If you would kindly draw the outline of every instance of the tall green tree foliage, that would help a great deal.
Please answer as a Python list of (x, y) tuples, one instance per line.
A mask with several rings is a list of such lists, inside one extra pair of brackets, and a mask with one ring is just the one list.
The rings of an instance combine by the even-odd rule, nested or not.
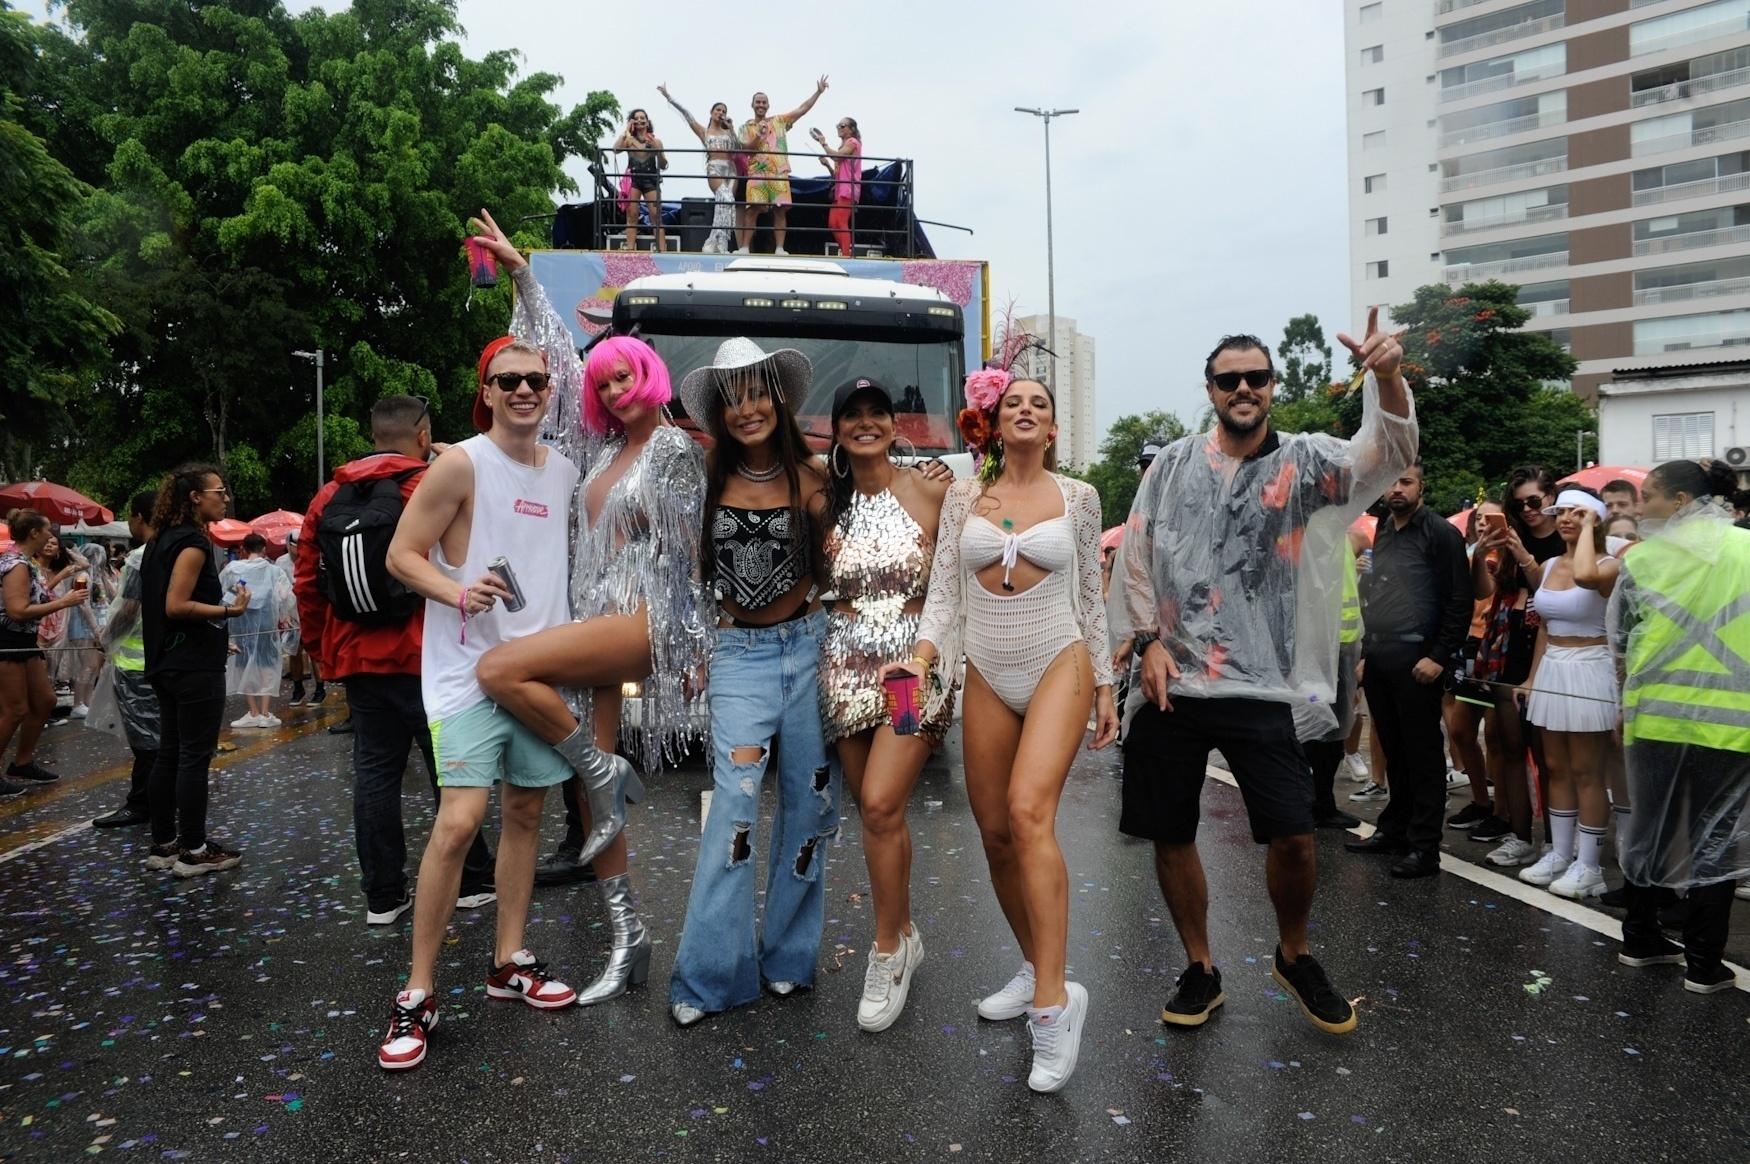
[(1316, 315), (1309, 313), (1292, 318), (1286, 326), (1282, 343), (1276, 354), (1279, 371), (1279, 381), (1272, 407), (1272, 421), (1281, 432), (1335, 432), (1337, 427), (1336, 394), (1332, 390), (1333, 352)]
[[(1576, 361), (1545, 334), (1521, 330), (1531, 313), (1516, 304), (1517, 286), (1489, 280), (1452, 289), (1440, 284), (1418, 288), (1411, 302), (1393, 307), (1392, 317), (1405, 329), (1403, 372), (1415, 394), (1422, 456), (1428, 481), (1427, 503), (1448, 514), (1483, 490), (1494, 491), (1516, 465), (1535, 461), (1558, 468), (1572, 464), (1576, 430), (1595, 431), (1596, 414), (1561, 384), (1573, 375)], [(1340, 400), (1338, 410), (1341, 433), (1352, 433), (1360, 420), (1360, 393)]]
[(1175, 414), (1161, 410), (1153, 410), (1142, 415), (1125, 415), (1116, 420), (1101, 443), (1100, 458), (1088, 467), (1082, 478), (1095, 486), (1101, 496), (1103, 523), (1108, 527), (1122, 523), (1128, 516), (1140, 479), (1137, 461), (1144, 444), (1154, 439), (1170, 441), (1185, 435), (1188, 430)]
[(465, 431), (474, 357), (506, 319), (506, 289), (471, 297), (459, 247), (466, 216), (485, 204), (504, 222), (525, 222), (519, 243), (543, 244), (554, 192), (573, 189), (560, 166), (606, 131), (617, 104), (601, 91), (567, 113), (548, 100), (560, 79), (548, 73), (518, 78), (514, 52), (469, 59), (459, 47), (454, 0), (358, 0), (344, 11), (291, 14), (276, 0), (69, 0), (64, 11), (72, 36), (45, 33), (41, 57), (54, 76), (38, 100), (62, 112), (50, 147), (97, 192), (85, 203), (79, 227), (95, 281), (124, 325), (105, 375), (67, 410), (80, 439), (65, 446), (60, 471), (83, 488), (117, 498), (179, 459), (200, 455), (235, 462), (240, 510), (303, 505), (315, 485), (314, 370), (291, 351), (320, 347), (329, 352), (326, 431), (330, 466), (364, 448), (361, 423), (377, 397), (399, 391), (429, 396), (440, 437)]

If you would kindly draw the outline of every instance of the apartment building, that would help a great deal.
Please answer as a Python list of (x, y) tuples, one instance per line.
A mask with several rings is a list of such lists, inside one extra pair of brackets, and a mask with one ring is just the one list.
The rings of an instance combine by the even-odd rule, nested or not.
[[(1056, 356), (1056, 408), (1059, 432), (1057, 445), (1060, 464), (1081, 470), (1097, 459), (1099, 445), (1104, 435), (1097, 423), (1095, 373), (1095, 339), (1079, 331), (1075, 320), (1059, 315), (1056, 319), (1056, 334), (1051, 334), (1050, 317), (1043, 314), (1018, 318), (1015, 322), (1019, 328), (1036, 337)], [(1047, 353), (1034, 346), (1021, 356), (1015, 374), (1031, 376), (1049, 385), (1051, 358)]]
[[(1535, 313), (1529, 327), (1549, 332), (1580, 364), (1573, 388), (1591, 400), (1614, 372), (1734, 359), (1750, 340), (1750, 0), (1343, 0), (1347, 53), (1352, 316), (1359, 319), (1369, 304), (1404, 303), (1419, 284), (1499, 279), (1521, 285), (1520, 303)], [(1662, 430), (1704, 431), (1700, 416), (1684, 422), (1682, 394), (1671, 394)], [(1688, 454), (1714, 455), (1693, 441)], [(1750, 379), (1741, 390), (1750, 409)]]

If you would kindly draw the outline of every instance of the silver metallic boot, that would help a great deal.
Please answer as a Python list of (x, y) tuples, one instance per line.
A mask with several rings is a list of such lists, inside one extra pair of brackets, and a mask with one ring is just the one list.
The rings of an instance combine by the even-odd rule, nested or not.
[[(578, 865), (591, 863), (619, 834), (625, 825), (625, 807), (629, 786), (638, 781), (629, 761), (615, 754), (602, 751), (582, 724), (573, 733), (553, 747), (570, 764), (581, 780), (591, 817), (591, 827), (577, 861)], [(641, 784), (635, 793), (642, 793)]]
[(650, 936), (633, 906), (628, 874), (598, 880), (598, 889), (609, 914), (612, 936), (612, 947), (607, 965), (600, 976), (577, 996), (577, 1005), (585, 1006), (609, 1000), (626, 992), (629, 985), (643, 985), (648, 977), (652, 946)]

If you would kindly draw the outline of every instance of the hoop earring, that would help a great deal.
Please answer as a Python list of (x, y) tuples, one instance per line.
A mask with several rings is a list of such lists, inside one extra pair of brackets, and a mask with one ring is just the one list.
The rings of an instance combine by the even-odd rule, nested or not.
[(835, 442), (829, 452), (829, 464), (834, 475), (841, 479), (846, 479), (849, 475), (848, 453), (846, 454), (842, 469), (839, 454), (843, 451), (841, 446)]
[(893, 456), (893, 449), (903, 440), (910, 451), (906, 455), (911, 463), (916, 463), (918, 459), (916, 445), (908, 438), (896, 435), (895, 439), (890, 446), (889, 460), (897, 465), (898, 463)]

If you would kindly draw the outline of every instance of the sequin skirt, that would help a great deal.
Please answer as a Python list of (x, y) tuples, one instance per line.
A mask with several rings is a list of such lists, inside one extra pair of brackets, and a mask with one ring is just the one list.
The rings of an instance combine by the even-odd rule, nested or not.
[[(819, 684), (823, 723), (828, 744), (889, 722), (880, 672), (885, 664), (907, 659), (915, 642), (920, 618), (917, 614), (900, 614), (886, 618), (829, 611), (819, 670)], [(940, 746), (952, 721), (953, 701), (951, 693), (934, 712), (927, 712), (918, 734), (934, 749)]]

